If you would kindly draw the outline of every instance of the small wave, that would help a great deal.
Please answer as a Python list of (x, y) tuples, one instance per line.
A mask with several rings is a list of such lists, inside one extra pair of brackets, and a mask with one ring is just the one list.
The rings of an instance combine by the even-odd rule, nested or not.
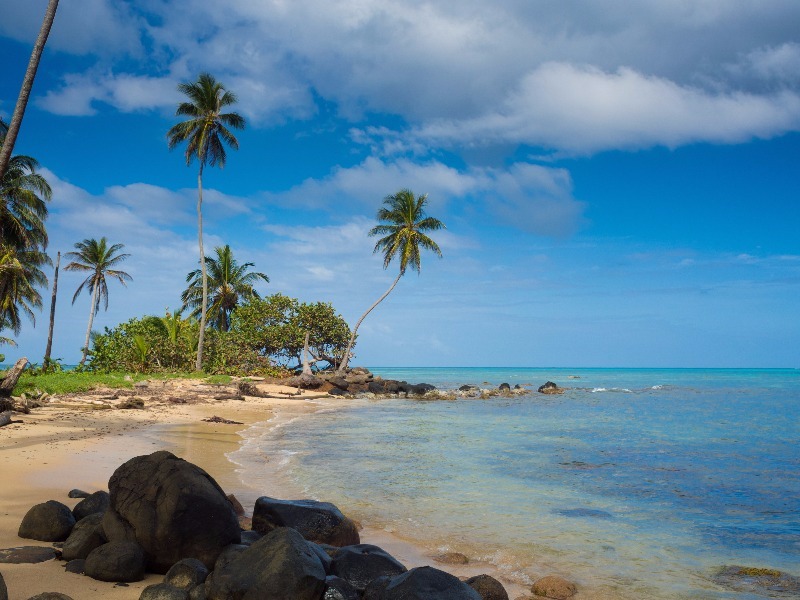
[(655, 385), (650, 388), (650, 389), (655, 390), (659, 390), (663, 389), (664, 386), (662, 385)]
[(615, 387), (611, 388), (597, 387), (591, 390), (592, 393), (609, 392), (613, 392), (632, 393), (632, 390), (625, 388), (621, 388)]

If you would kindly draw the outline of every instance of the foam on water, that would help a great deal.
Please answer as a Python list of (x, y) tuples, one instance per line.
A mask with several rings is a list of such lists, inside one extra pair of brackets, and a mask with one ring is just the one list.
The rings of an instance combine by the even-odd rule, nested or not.
[(720, 589), (710, 580), (715, 568), (729, 563), (796, 571), (800, 552), (800, 371), (773, 371), (437, 369), (374, 371), (383, 376), (453, 388), (466, 384), (526, 383), (534, 388), (549, 379), (568, 389), (564, 394), (425, 403), (403, 400), (355, 401), (334, 412), (326, 408), (298, 419), (293, 416), (250, 430), (239, 454), (248, 478), (258, 478), (259, 461), (246, 458), (253, 454), (269, 458), (295, 485), (313, 497), (331, 501), (361, 521), (425, 545), (432, 551), (444, 547), (490, 563), (521, 584), (553, 571), (570, 576), (597, 598), (757, 598), (746, 593)]

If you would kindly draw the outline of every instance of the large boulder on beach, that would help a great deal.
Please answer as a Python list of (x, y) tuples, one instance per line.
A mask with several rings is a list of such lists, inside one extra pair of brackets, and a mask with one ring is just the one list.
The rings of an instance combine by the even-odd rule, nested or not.
[(354, 522), (344, 516), (336, 506), (330, 503), (311, 500), (280, 500), (264, 496), (256, 500), (252, 520), (252, 529), (262, 534), (266, 534), (276, 528), (290, 527), (296, 530), (306, 539), (317, 543), (335, 546), (348, 546), (360, 543), (359, 535)]
[(7, 587), (5, 583), (4, 579), (1, 573), (0, 574), (0, 600), (8, 600), (8, 594)]
[(337, 549), (333, 557), (331, 568), (331, 573), (345, 580), (362, 592), (372, 580), (382, 576), (394, 577), (407, 571), (406, 567), (384, 550), (376, 546), (368, 544), (359, 544), (344, 547)]
[(69, 507), (57, 501), (52, 500), (33, 506), (24, 516), (18, 531), (19, 537), (49, 542), (63, 541), (67, 539), (76, 521)]
[(575, 584), (557, 575), (548, 575), (535, 581), (531, 588), (531, 592), (535, 595), (556, 600), (566, 600), (577, 594), (577, 588)]
[(361, 592), (346, 581), (336, 576), (331, 575), (326, 578), (326, 585), (323, 600), (362, 600)]
[(145, 571), (145, 555), (143, 550), (137, 543), (130, 541), (112, 541), (96, 548), (86, 557), (85, 574), (94, 579), (110, 582), (131, 582), (143, 580)]
[(77, 522), (91, 514), (100, 513), (104, 513), (107, 509), (110, 503), (110, 496), (108, 492), (104, 491), (97, 491), (81, 500), (72, 510), (74, 516)]
[(164, 582), (174, 587), (188, 591), (200, 584), (204, 583), (210, 572), (200, 560), (189, 558), (178, 562), (169, 569), (164, 578)]
[(206, 596), (208, 600), (226, 600), (237, 599), (250, 600), (265, 599), (320, 600), (325, 588), (326, 574), (322, 564), (315, 552), (297, 531), (282, 526), (272, 531), (246, 549), (234, 560), (223, 566), (216, 568), (206, 584)]
[(210, 569), (223, 549), (230, 544), (240, 542), (240, 528), (232, 505), (216, 481), (202, 469), (164, 450), (152, 454), (133, 458), (119, 467), (109, 479), (110, 505), (104, 516), (103, 525), (106, 536), (110, 541), (135, 541), (145, 550), (149, 569), (157, 573), (164, 573), (179, 560), (188, 557), (196, 558)]
[(189, 591), (177, 588), (166, 583), (159, 583), (150, 585), (144, 588), (141, 593), (138, 600), (189, 600)]
[(65, 594), (58, 592), (46, 592), (37, 594), (28, 598), (28, 600), (73, 600), (73, 598)]
[(391, 579), (386, 586), (375, 595), (370, 596), (371, 600), (428, 600), (432, 599), (441, 600), (482, 600), (478, 592), (453, 575), (429, 566), (412, 569)]
[(94, 513), (80, 520), (73, 528), (69, 536), (64, 543), (62, 550), (62, 560), (69, 561), (76, 559), (85, 559), (91, 551), (107, 542), (102, 525), (103, 515), (99, 513)]
[(486, 574), (476, 575), (465, 580), (465, 583), (478, 592), (482, 600), (509, 600), (509, 597), (503, 585), (496, 579)]

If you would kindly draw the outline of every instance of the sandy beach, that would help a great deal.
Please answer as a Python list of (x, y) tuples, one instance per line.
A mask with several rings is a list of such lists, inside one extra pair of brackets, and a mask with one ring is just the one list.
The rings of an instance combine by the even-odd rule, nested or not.
[[(255, 498), (265, 495), (281, 498), (297, 498), (297, 492), (277, 474), (277, 465), (265, 456), (264, 469), (272, 472), (270, 489), (256, 490), (247, 486), (240, 478), (237, 467), (225, 456), (237, 449), (243, 438), (238, 434), (254, 424), (332, 407), (347, 401), (319, 395), (297, 396), (294, 389), (276, 385), (264, 386), (271, 397), (246, 397), (242, 400), (214, 400), (214, 394), (196, 383), (160, 382), (154, 385), (174, 387), (170, 401), (150, 400), (139, 410), (115, 408), (119, 400), (98, 401), (93, 394), (57, 400), (26, 415), (14, 416), (20, 422), (0, 428), (0, 465), (3, 475), (0, 493), (0, 549), (28, 546), (51, 546), (47, 543), (19, 538), (17, 532), (24, 515), (32, 505), (54, 499), (71, 507), (80, 500), (67, 497), (73, 487), (90, 492), (107, 488), (108, 479), (118, 466), (132, 457), (166, 449), (199, 466), (212, 475), (226, 492), (235, 494), (250, 515)], [(24, 600), (41, 592), (58, 591), (78, 600), (94, 598), (137, 599), (145, 586), (162, 581), (161, 575), (148, 575), (145, 580), (127, 585), (116, 585), (65, 572), (63, 561), (52, 560), (38, 564), (0, 564), (11, 600)], [(469, 576), (492, 571), (488, 564), (440, 565), (415, 546), (367, 523), (361, 531), (362, 542), (375, 544), (385, 549), (408, 567), (432, 564), (459, 576)], [(510, 597), (515, 598), (526, 591), (523, 587), (504, 582)], [(242, 424), (231, 424), (202, 421), (213, 416)], [(174, 402), (182, 396), (190, 396), (193, 403)], [(347, 506), (339, 506), (346, 515)]]

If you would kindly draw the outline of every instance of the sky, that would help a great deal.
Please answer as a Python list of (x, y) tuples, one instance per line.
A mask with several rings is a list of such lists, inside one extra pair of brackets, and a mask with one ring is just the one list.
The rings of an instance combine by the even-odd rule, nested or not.
[[(260, 0), (62, 0), (41, 64), (14, 153), (35, 156), (54, 191), (47, 223), (50, 255), (71, 251), (77, 241), (105, 236), (131, 254), (123, 268), (134, 277), (127, 287), (109, 282), (109, 308), (94, 319), (97, 331), (134, 317), (178, 309), (186, 275), (198, 265), (196, 217), (197, 164), (187, 167), (182, 149), (168, 151), (165, 132), (177, 122), (178, 85), (208, 71), (239, 98), (235, 109), (248, 120), (224, 168), (205, 169), (203, 208), (206, 250), (229, 243), (240, 262), (252, 262), (271, 279), (259, 291), (331, 303), (351, 325), (388, 287), (398, 271), (394, 262), (386, 271), (368, 233), (384, 198), (404, 187), (428, 196), (428, 212), (448, 226), (435, 234), (444, 258), (423, 254), (421, 274), (410, 272), (360, 327), (354, 363), (369, 366), (800, 367), (800, 4), (795, 0), (573, 0), (459, 0)], [(47, 0), (0, 0), (0, 117), (9, 120)], [(61, 269), (52, 357), (78, 362), (91, 301), (86, 293), (71, 302), (82, 277)], [(46, 343), (50, 290), (43, 290), (44, 306), (34, 325), (25, 321), (16, 348), (3, 347), (8, 361), (23, 355), (39, 363)]]

